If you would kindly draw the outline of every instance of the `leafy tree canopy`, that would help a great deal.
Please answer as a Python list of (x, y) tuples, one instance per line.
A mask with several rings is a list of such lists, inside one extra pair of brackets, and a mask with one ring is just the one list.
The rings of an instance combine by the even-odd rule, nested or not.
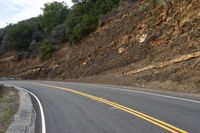
[(39, 25), (37, 19), (35, 18), (33, 18), (28, 20), (20, 22), (19, 23), (12, 26), (7, 32), (3, 41), (3, 43), (8, 43), (12, 45), (10, 47), (16, 50), (21, 51), (28, 51), (29, 46), (33, 38), (32, 37), (32, 36), (34, 32), (34, 31), (39, 29)]
[(47, 58), (53, 52), (53, 48), (56, 44), (61, 42), (67, 40), (71, 42), (71, 44), (77, 43), (79, 41), (85, 36), (89, 34), (94, 30), (95, 30), (99, 23), (100, 18), (104, 15), (110, 12), (114, 7), (120, 0), (71, 0), (75, 4), (69, 9), (65, 2), (58, 2), (46, 3), (42, 9), (43, 11), (42, 15), (38, 16), (38, 17), (26, 20), (10, 26), (7, 30), (3, 29), (0, 29), (0, 53), (8, 47), (20, 51), (29, 51), (30, 53), (36, 50), (37, 51), (33, 53), (38, 53), (43, 59), (43, 57)]
[(40, 16), (39, 19), (41, 23), (42, 27), (44, 27), (45, 31), (48, 33), (56, 26), (63, 23), (68, 15), (69, 11), (68, 6), (67, 7), (66, 3), (62, 2), (58, 2), (54, 1), (53, 3), (46, 3), (42, 9), (43, 11), (43, 15)]

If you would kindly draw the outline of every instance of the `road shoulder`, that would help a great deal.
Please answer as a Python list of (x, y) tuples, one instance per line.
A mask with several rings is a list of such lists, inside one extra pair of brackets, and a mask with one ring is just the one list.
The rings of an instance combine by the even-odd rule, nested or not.
[(13, 122), (11, 124), (6, 132), (7, 133), (14, 133), (12, 132), (19, 133), (34, 133), (35, 131), (35, 123), (36, 115), (32, 104), (31, 99), (29, 95), (26, 91), (27, 90), (21, 89), (23, 88), (17, 87), (15, 85), (14, 89), (15, 87), (19, 92), (19, 108), (15, 115)]
[(0, 133), (2, 133), (6, 131), (6, 130), (9, 126), (10, 125), (14, 118), (14, 116), (18, 109), (19, 105), (19, 98), (18, 91), (15, 89), (10, 87), (6, 87), (2, 85), (0, 85)]

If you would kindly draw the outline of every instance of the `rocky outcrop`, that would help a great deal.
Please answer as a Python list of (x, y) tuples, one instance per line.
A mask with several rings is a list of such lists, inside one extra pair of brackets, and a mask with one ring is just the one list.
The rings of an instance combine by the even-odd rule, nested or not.
[[(113, 11), (106, 15), (95, 31), (81, 40), (77, 45), (71, 46), (67, 44), (61, 49), (55, 52), (49, 60), (42, 61), (37, 58), (27, 59), (25, 58), (19, 61), (6, 57), (11, 57), (14, 55), (0, 56), (0, 76), (6, 76), (27, 79), (56, 79), (61, 80), (77, 78), (114, 72), (122, 73), (127, 72), (128, 77), (136, 84), (142, 84), (156, 82), (167, 82), (181, 84), (189, 83), (196, 88), (199, 88), (200, 84), (200, 79), (199, 75), (200, 69), (200, 63), (199, 58), (191, 59), (195, 57), (187, 56), (196, 51), (200, 51), (200, 4), (199, 0), (138, 0), (134, 2), (122, 1)], [(146, 70), (156, 70), (160, 71), (153, 74)], [(192, 64), (189, 62), (195, 62)]]
[(196, 51), (198, 52), (194, 52), (189, 54), (183, 55), (179, 57), (166, 61), (153, 64), (147, 66), (134, 70), (129, 71), (123, 74), (127, 75), (131, 75), (145, 71), (153, 69), (158, 69), (166, 66), (171, 65), (175, 63), (177, 63), (189, 60), (193, 58), (195, 58), (200, 57), (200, 51)]

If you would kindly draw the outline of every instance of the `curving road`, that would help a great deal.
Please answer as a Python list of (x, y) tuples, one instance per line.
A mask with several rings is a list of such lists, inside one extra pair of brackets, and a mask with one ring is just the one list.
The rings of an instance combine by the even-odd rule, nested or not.
[[(4, 81), (5, 84), (13, 85), (25, 88), (37, 96), (41, 103), (44, 111), (46, 131), (48, 133), (163, 133), (167, 132), (180, 133), (184, 133), (188, 132), (195, 133), (200, 133), (200, 102), (181, 98), (159, 95), (146, 92), (135, 91), (133, 87), (131, 91), (126, 88), (118, 86), (113, 86), (89, 84), (48, 81)], [(38, 117), (42, 116), (41, 115), (36, 101), (33, 96), (32, 98)], [(40, 120), (37, 120), (36, 127), (36, 132), (41, 132), (42, 126)]]

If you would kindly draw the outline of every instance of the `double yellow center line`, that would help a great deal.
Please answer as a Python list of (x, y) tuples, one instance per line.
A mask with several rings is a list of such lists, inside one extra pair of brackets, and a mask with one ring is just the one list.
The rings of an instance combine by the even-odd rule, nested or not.
[(188, 133), (188, 132), (176, 127), (172, 125), (157, 119), (141, 112), (135, 110), (128, 107), (126, 107), (117, 103), (107, 100), (106, 99), (95, 96), (82, 92), (67, 88), (63, 87), (56, 86), (43, 84), (37, 83), (33, 83), (31, 84), (35, 84), (48, 87), (54, 88), (58, 89), (63, 90), (77, 94), (88, 98), (105, 104), (112, 106), (118, 109), (133, 115), (138, 117), (149, 122), (162, 128), (172, 133)]

